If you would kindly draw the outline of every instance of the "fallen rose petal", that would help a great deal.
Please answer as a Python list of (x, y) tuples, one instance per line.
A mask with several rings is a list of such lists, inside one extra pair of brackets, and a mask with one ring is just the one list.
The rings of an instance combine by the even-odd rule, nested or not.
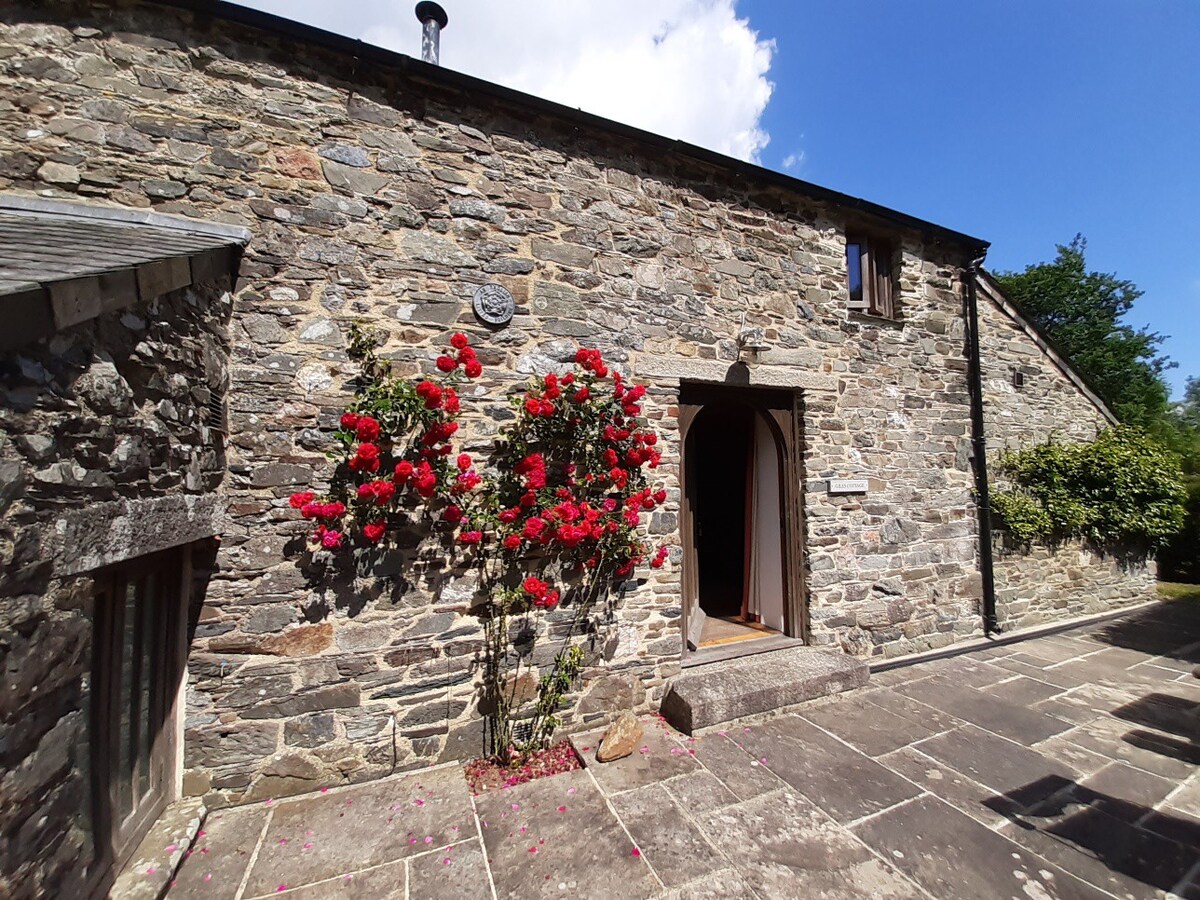
[(169, 853), (174, 853), (178, 848), (178, 844), (172, 843), (166, 847), (164, 852)]
[(557, 811), (561, 813), (567, 811), (567, 806), (563, 805), (562, 805), (557, 808)]
[(203, 882), (208, 882), (212, 880), (212, 876), (213, 877), (211, 873), (206, 873), (203, 878)]
[(640, 857), (640, 851), (636, 846), (631, 849), (631, 856)]

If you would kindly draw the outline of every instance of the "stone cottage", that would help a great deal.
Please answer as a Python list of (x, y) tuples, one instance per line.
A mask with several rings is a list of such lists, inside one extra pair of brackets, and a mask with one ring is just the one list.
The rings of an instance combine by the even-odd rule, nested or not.
[[(452, 570), (398, 551), (365, 580), (316, 585), (297, 562), (308, 530), (286, 498), (329, 475), (325, 441), (348, 397), (347, 325), (359, 320), (383, 331), (397, 372), (425, 372), (452, 330), (468, 330), (488, 371), (481, 390), (491, 400), (592, 346), (649, 389), (644, 412), (663, 438), (666, 503), (648, 527), (672, 548), (669, 565), (624, 584), (604, 647), (585, 676), (574, 726), (623, 708), (656, 709), (669, 686), (707, 661), (809, 645), (869, 662), (1144, 599), (1153, 579), (1076, 546), (1016, 553), (993, 541), (984, 508), (987, 451), (1057, 436), (1088, 440), (1113, 416), (981, 269), (986, 242), (880, 206), (338, 36), (217, 1), (19, 0), (0, 11), (0, 289), (6, 314), (0, 399), (0, 665), (0, 895), (84, 896), (102, 891), (149, 823), (173, 798), (202, 795), (210, 805), (248, 802), (479, 753), (478, 624), (470, 612), (474, 585)], [(488, 325), (472, 309), (480, 288), (513, 301), (512, 319)], [(477, 419), (468, 449), (486, 450), (496, 422)]]

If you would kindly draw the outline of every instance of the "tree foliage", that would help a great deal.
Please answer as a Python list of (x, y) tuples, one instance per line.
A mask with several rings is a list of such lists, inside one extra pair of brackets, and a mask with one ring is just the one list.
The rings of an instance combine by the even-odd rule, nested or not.
[(1142, 293), (1132, 282), (1110, 274), (1087, 270), (1085, 256), (1087, 244), (1083, 235), (1076, 235), (1069, 245), (1058, 245), (1055, 261), (1030, 265), (1021, 273), (1002, 273), (995, 276), (1007, 294), (1019, 305), (1023, 312), (1053, 340), (1103, 397), (1123, 423), (1153, 429), (1169, 410), (1169, 391), (1161, 373), (1173, 364), (1158, 353), (1164, 336), (1130, 326), (1122, 320)]
[(1002, 525), (1020, 542), (1041, 541), (1052, 543), (1076, 537), (1121, 556), (1144, 556), (1155, 552), (1169, 542), (1183, 526), (1186, 495), (1179, 459), (1142, 431), (1130, 428), (1106, 429), (1095, 441), (1084, 443), (1060, 443), (1052, 440), (1026, 449), (1001, 454), (998, 471), (1010, 486), (993, 492), (993, 509)]

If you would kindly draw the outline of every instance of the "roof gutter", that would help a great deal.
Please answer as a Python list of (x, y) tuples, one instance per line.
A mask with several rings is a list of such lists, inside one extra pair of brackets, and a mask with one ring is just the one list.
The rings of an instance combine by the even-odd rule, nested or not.
[(972, 441), (972, 458), (974, 467), (978, 505), (980, 556), (980, 571), (982, 582), (982, 617), (985, 636), (991, 636), (1000, 630), (997, 619), (993, 557), (993, 545), (989, 480), (987, 468), (987, 458), (980, 351), (977, 283), (984, 256), (980, 256), (971, 261), (966, 271), (968, 343), (968, 384), (971, 409)]

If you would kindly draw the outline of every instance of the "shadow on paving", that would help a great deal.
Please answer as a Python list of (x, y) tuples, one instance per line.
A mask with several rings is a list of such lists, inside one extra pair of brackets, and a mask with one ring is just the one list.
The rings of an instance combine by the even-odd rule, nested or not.
[(1152, 608), (1106, 624), (1093, 631), (1090, 636), (1098, 642), (1138, 651), (1155, 656), (1165, 656), (1191, 663), (1200, 663), (1200, 599), (1184, 599), (1160, 603)]
[[(1170, 814), (1097, 790), (1086, 782), (1082, 783), (1052, 775), (983, 801), (986, 806), (1004, 815), (1012, 825), (1002, 832), (1013, 841), (1099, 887), (1121, 895), (1143, 896), (1146, 886), (1167, 892), (1183, 882), (1200, 859), (1200, 820)], [(1146, 790), (1136, 779), (1156, 778), (1124, 766), (1114, 765), (1132, 791)], [(1118, 778), (1107, 779), (1119, 783)]]

